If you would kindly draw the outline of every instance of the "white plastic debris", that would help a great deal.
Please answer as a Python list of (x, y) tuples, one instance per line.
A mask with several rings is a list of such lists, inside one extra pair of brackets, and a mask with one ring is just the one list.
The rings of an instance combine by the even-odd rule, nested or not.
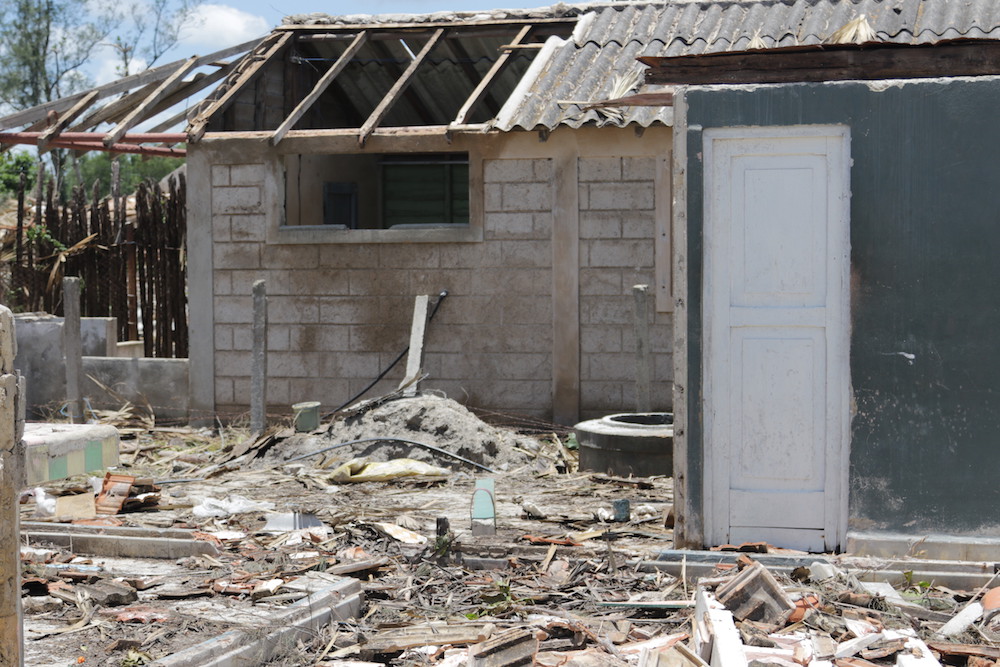
[(192, 513), (198, 518), (215, 517), (225, 517), (237, 514), (261, 511), (267, 511), (275, 509), (275, 504), (267, 501), (255, 501), (240, 495), (232, 494), (221, 500), (213, 498), (202, 498), (192, 509)]
[(35, 503), (36, 507), (35, 512), (35, 516), (40, 517), (51, 517), (55, 515), (56, 505), (56, 497), (49, 494), (41, 487), (36, 487), (34, 490)]

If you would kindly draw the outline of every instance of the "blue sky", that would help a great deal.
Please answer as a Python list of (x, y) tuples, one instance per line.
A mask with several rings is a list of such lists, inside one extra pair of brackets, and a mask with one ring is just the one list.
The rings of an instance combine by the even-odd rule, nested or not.
[[(155, 64), (162, 64), (196, 55), (204, 55), (263, 35), (279, 24), (285, 15), (319, 12), (330, 14), (343, 14), (424, 13), (449, 10), (460, 11), (473, 11), (506, 7), (533, 7), (548, 4), (543, 0), (521, 4), (507, 0), (368, 0), (364, 3), (326, 2), (314, 0), (243, 0), (238, 3), (229, 4), (208, 2), (196, 5), (192, 19), (182, 34), (181, 42)], [(113, 51), (105, 49), (95, 55), (95, 61), (89, 69), (92, 78), (99, 84), (118, 78), (115, 68), (117, 64)], [(144, 63), (136, 63), (131, 71), (141, 70)]]

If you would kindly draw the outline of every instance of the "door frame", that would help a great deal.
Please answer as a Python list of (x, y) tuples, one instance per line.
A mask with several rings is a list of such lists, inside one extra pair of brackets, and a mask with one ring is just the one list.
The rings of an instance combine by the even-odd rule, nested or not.
[[(714, 265), (712, 231), (714, 227), (713, 168), (718, 140), (737, 139), (827, 138), (828, 143), (834, 142), (843, 158), (841, 165), (831, 163), (828, 177), (832, 183), (829, 194), (842, 199), (840, 228), (837, 232), (845, 257), (837, 274), (840, 284), (832, 287), (830, 294), (837, 299), (838, 315), (846, 324), (828, 333), (839, 337), (833, 348), (843, 350), (839, 358), (832, 359), (827, 355), (828, 364), (840, 366), (836, 375), (843, 379), (834, 399), (840, 404), (839, 414), (827, 415), (827, 421), (836, 420), (834, 427), (840, 436), (831, 447), (828, 443), (824, 485), (826, 545), (841, 550), (846, 547), (847, 533), (851, 403), (850, 358), (850, 128), (845, 125), (790, 125), (785, 126), (705, 128), (702, 137), (703, 163), (703, 234), (702, 330), (704, 338), (701, 357), (703, 433), (702, 445), (703, 465), (703, 536), (707, 545), (716, 544), (729, 533), (729, 479), (730, 449), (713, 446), (712, 398), (714, 394), (713, 379), (709, 362), (712, 350), (717, 349), (712, 339), (711, 272)], [(827, 378), (831, 377), (831, 369), (827, 367)]]

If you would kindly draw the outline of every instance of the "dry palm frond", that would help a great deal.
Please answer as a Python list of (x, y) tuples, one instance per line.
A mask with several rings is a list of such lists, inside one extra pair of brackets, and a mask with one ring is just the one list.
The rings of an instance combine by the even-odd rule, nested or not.
[(869, 23), (866, 16), (862, 14), (846, 24), (832, 34), (825, 42), (829, 44), (863, 44), (868, 42), (877, 41), (877, 35)]
[(762, 39), (760, 29), (757, 29), (754, 33), (749, 42), (748, 46), (748, 50), (752, 50), (767, 49), (766, 45)]
[[(640, 70), (634, 69), (627, 73), (616, 74), (613, 80), (611, 89), (608, 95), (608, 99), (618, 99), (626, 96), (638, 88), (641, 80)], [(600, 107), (595, 110), (610, 120), (620, 123), (624, 120), (623, 107)]]

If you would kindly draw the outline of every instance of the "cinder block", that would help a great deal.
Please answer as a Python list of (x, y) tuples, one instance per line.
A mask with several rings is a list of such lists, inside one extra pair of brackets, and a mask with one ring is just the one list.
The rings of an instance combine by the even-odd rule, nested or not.
[(235, 186), (244, 185), (257, 185), (263, 183), (266, 175), (264, 165), (259, 163), (251, 164), (238, 164), (230, 165), (230, 184)]
[(583, 325), (580, 330), (581, 346), (581, 356), (596, 353), (619, 353), (623, 351), (622, 334), (622, 328), (615, 326), (591, 325)]
[(502, 187), (502, 198), (503, 210), (508, 212), (523, 211), (540, 211), (551, 210), (553, 203), (551, 187), (546, 183), (504, 183)]
[(252, 364), (251, 353), (248, 351), (218, 351), (214, 354), (216, 375), (222, 377), (244, 377), (249, 378)]
[(320, 323), (320, 310), (321, 298), (312, 296), (295, 297), (291, 296), (277, 296), (268, 298), (268, 324), (285, 324)]
[(588, 209), (593, 210), (652, 210), (655, 205), (654, 189), (652, 181), (643, 181), (639, 182), (613, 182), (591, 183), (589, 187)]
[(292, 378), (317, 377), (320, 367), (321, 354), (313, 352), (293, 351), (289, 352), (274, 352), (268, 354), (268, 376)]
[(635, 181), (654, 180), (656, 167), (656, 157), (648, 156), (650, 157), (627, 157), (622, 159), (622, 179), (628, 181)]
[(230, 240), (240, 242), (264, 242), (266, 237), (266, 232), (267, 218), (262, 215), (235, 215), (230, 218)]
[(634, 356), (626, 354), (602, 353), (597, 353), (584, 356), (581, 371), (582, 378), (589, 380), (614, 381), (635, 381), (635, 369)]
[(373, 296), (387, 294), (405, 294), (410, 293), (410, 271), (398, 270), (380, 270), (374, 264), (372, 268), (361, 270), (349, 270), (348, 275), (349, 295), (354, 296)]
[(582, 380), (580, 386), (581, 417), (585, 419), (598, 417), (621, 411), (625, 408), (622, 392), (622, 382), (617, 382)]
[(501, 265), (508, 268), (527, 267), (551, 267), (553, 262), (551, 243), (547, 241), (525, 240), (521, 241), (501, 241), (502, 257)]
[(536, 181), (547, 182), (551, 181), (554, 176), (554, 161), (550, 158), (542, 158), (532, 160), (533, 170)]
[(525, 238), (534, 238), (540, 235), (536, 232), (535, 215), (529, 212), (519, 212), (515, 213), (503, 212), (489, 212), (485, 216), (484, 234), (488, 245), (491, 240), (498, 239)]
[(220, 270), (213, 273), (213, 294), (217, 296), (228, 296), (232, 294), (232, 272), (228, 270)]
[(281, 292), (270, 289), (270, 277), (269, 275), (268, 294), (314, 295), (349, 294), (349, 274), (348, 270), (329, 268), (319, 268), (311, 270), (292, 270), (280, 273), (283, 279)]
[(227, 165), (212, 165), (210, 177), (213, 186), (228, 186), (231, 184), (230, 177), (230, 167)]
[(504, 211), (503, 202), (503, 190), (504, 184), (500, 183), (486, 183), (484, 186), (484, 210), (487, 212)]
[(429, 244), (418, 243), (414, 244), (388, 244), (381, 247), (379, 255), (379, 267), (383, 269), (390, 268), (435, 268), (440, 266), (439, 248), (437, 244)]
[(540, 162), (544, 160), (516, 159), (495, 159), (484, 161), (484, 179), (486, 183), (528, 182), (535, 180), (535, 162)]
[(213, 247), (213, 269), (260, 269), (260, 245), (253, 243), (215, 243)]
[(621, 234), (623, 238), (648, 239), (652, 242), (656, 235), (655, 224), (655, 216), (653, 211), (627, 211), (622, 213)]
[(313, 351), (320, 352), (345, 352), (349, 350), (350, 336), (350, 328), (346, 325), (319, 324), (321, 325), (310, 325), (290, 326), (289, 331), (289, 350), (294, 351), (299, 350), (309, 352)]
[(654, 248), (651, 240), (621, 240), (619, 241), (594, 241), (584, 242), (586, 249), (587, 267), (652, 267), (654, 263)]
[(319, 266), (326, 267), (348, 269), (362, 269), (371, 267), (376, 265), (378, 257), (378, 246), (374, 244), (325, 244), (319, 247)]
[(609, 212), (603, 211), (583, 211), (579, 212), (580, 234), (580, 239), (617, 239), (623, 236), (622, 221), (623, 212), (615, 211)]
[(317, 245), (276, 245), (268, 244), (263, 247), (263, 267), (269, 269), (287, 270), (300, 269), (316, 269), (319, 265), (319, 251)]
[(618, 297), (588, 297), (580, 299), (581, 324), (600, 324), (626, 326), (632, 326), (634, 317), (633, 310), (633, 302), (630, 296), (624, 296)]
[(362, 353), (343, 354), (333, 355), (321, 355), (319, 367), (319, 373), (321, 377), (338, 378), (366, 378), (371, 379), (377, 376), (381, 369), (379, 355), (374, 352)]
[[(501, 305), (502, 321), (503, 326), (514, 324), (551, 324), (553, 315), (552, 300), (549, 296), (501, 296), (498, 301)], [(530, 341), (524, 341), (524, 345), (528, 345)]]
[(621, 271), (607, 268), (581, 268), (579, 272), (579, 293), (581, 297), (590, 296), (618, 296), (624, 294)]
[(252, 300), (250, 296), (240, 296), (220, 297), (218, 296), (214, 298), (214, 306), (215, 322), (218, 324), (252, 324)]
[(212, 187), (212, 214), (249, 214), (262, 213), (261, 206), (261, 195), (260, 188), (255, 186), (228, 186), (224, 187)]
[(316, 323), (325, 324), (338, 324), (345, 325), (368, 322), (373, 320), (373, 309), (377, 309), (377, 304), (360, 297), (320, 297), (319, 302), (319, 317)]
[(226, 215), (212, 215), (212, 236), (213, 242), (228, 242), (232, 240), (231, 233), (230, 216)]
[(615, 158), (579, 158), (578, 165), (579, 180), (583, 182), (606, 181), (620, 181), (622, 178), (622, 162), (621, 158), (613, 157)]

